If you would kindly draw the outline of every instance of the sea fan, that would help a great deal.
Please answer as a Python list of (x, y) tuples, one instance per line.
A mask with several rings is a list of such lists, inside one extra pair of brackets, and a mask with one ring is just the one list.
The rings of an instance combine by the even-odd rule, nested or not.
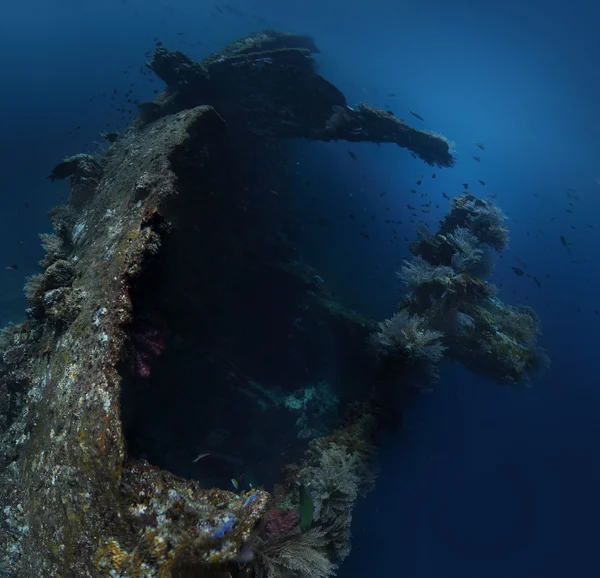
[(397, 274), (404, 284), (409, 294), (412, 295), (420, 288), (425, 285), (435, 285), (433, 284), (448, 285), (447, 278), (454, 278), (455, 272), (451, 267), (443, 266), (436, 266), (432, 265), (420, 257), (417, 257), (411, 261), (405, 261), (401, 269)]
[(378, 324), (378, 330), (370, 336), (371, 345), (379, 358), (391, 355), (421, 361), (426, 361), (432, 364), (436, 364), (441, 360), (446, 349), (439, 340), (443, 337), (443, 332), (428, 329), (426, 320), (418, 316), (411, 316), (405, 311), (401, 311), (390, 318)]
[(470, 214), (469, 221), (472, 228), (477, 228), (483, 225), (490, 227), (501, 227), (506, 218), (502, 210), (496, 205), (488, 201), (477, 198), (477, 200), (468, 200), (464, 205), (464, 209), (468, 210)]
[(318, 528), (314, 528), (305, 533), (295, 532), (274, 541), (270, 541), (257, 545), (252, 564), (255, 578), (279, 578), (283, 577), (296, 578), (327, 578), (334, 575), (336, 567), (329, 559), (326, 553), (328, 542), (325, 530)]
[(491, 202), (477, 198), (476, 200), (471, 199), (465, 202), (463, 206), (469, 213), (467, 220), (467, 225), (471, 232), (478, 238), (480, 242), (488, 244), (497, 250), (501, 250), (508, 245), (508, 230), (502, 226), (506, 218), (501, 209)]
[(365, 465), (357, 455), (350, 453), (346, 447), (335, 442), (323, 443), (319, 440), (315, 440), (308, 451), (309, 462), (299, 473), (310, 489), (314, 506), (314, 525), (325, 530), (328, 543), (328, 551), (334, 552), (336, 562), (345, 559), (350, 552), (352, 511), (356, 500), (360, 494), (364, 479)]

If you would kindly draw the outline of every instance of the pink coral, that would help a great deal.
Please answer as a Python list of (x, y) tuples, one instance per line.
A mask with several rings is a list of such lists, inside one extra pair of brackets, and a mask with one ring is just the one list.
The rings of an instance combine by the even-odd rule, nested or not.
[(163, 333), (155, 327), (147, 324), (143, 324), (138, 329), (130, 333), (130, 337), (129, 346), (132, 372), (136, 375), (142, 377), (149, 377), (151, 373), (151, 363), (154, 358), (163, 354), (166, 348)]
[(285, 510), (277, 508), (271, 510), (266, 514), (265, 529), (265, 534), (269, 540), (276, 539), (289, 534), (294, 531), (300, 520), (300, 516), (298, 512), (294, 510)]

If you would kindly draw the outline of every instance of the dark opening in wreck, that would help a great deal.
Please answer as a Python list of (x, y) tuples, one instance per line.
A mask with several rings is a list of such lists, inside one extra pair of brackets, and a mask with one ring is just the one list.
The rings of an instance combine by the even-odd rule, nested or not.
[(127, 359), (119, 366), (122, 377), (122, 416), (128, 455), (200, 482), (203, 487), (231, 488), (233, 479), (244, 489), (260, 486), (270, 488), (278, 481), (283, 465), (299, 460), (309, 440), (325, 434), (339, 418), (344, 399), (359, 385), (367, 363), (362, 340), (344, 338), (344, 329), (352, 322), (332, 316), (318, 273), (299, 263), (296, 250), (288, 234), (290, 217), (286, 211), (286, 201), (269, 191), (286, 190), (286, 171), (281, 159), (287, 150), (249, 134), (225, 134), (198, 155), (198, 150), (179, 148), (170, 160), (177, 179), (178, 194), (162, 205), (161, 213), (170, 224), (163, 232), (159, 253), (149, 259), (129, 290), (133, 305), (132, 320), (126, 328), (128, 334)]

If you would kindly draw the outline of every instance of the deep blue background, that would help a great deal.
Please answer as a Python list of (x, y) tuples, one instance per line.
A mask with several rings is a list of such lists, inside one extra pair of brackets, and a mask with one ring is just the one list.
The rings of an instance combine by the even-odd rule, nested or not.
[[(312, 34), (323, 52), (318, 58), (321, 72), (344, 91), (351, 105), (360, 101), (388, 107), (414, 125), (441, 132), (455, 142), (459, 161), (455, 169), (433, 170), (395, 146), (298, 143), (294, 159), (298, 182), (292, 194), (305, 228), (304, 255), (322, 270), (330, 286), (346, 304), (379, 317), (390, 316), (399, 288), (393, 272), (408, 254), (404, 236), (414, 234), (404, 205), (418, 201), (409, 191), (422, 173), (425, 180), (419, 189), (441, 207), (427, 215), (433, 226), (448, 207), (440, 192), (456, 195), (465, 181), (479, 194), (496, 193), (498, 203), (510, 216), (511, 248), (499, 262), (494, 280), (502, 285), (500, 298), (533, 306), (543, 318), (542, 344), (552, 356), (552, 371), (530, 390), (499, 388), (448, 364), (435, 391), (422, 397), (408, 415), (408, 430), (382, 453), (382, 473), (375, 491), (359, 505), (355, 518), (355, 549), (339, 576), (402, 576), (406, 578), (583, 578), (599, 576), (600, 452), (598, 323), (600, 204), (600, 66), (599, 10), (589, 0), (476, 2), (466, 0), (397, 2), (378, 0), (231, 1), (245, 16), (219, 15), (211, 3), (137, 0), (33, 0), (3, 5), (0, 26), (2, 210), (0, 214), (0, 324), (20, 317), (25, 306), (21, 288), (25, 276), (34, 272), (41, 253), (36, 233), (50, 229), (45, 214), (67, 187), (44, 179), (62, 156), (95, 149), (99, 131), (125, 126), (117, 110), (127, 89), (134, 88), (132, 98), (151, 99), (161, 83), (138, 73), (155, 36), (199, 59), (239, 36), (268, 27), (290, 29)], [(530, 279), (512, 274), (518, 256), (544, 284), (540, 291)], [(384, 219), (402, 219), (398, 244)], [(572, 254), (559, 243), (561, 233), (571, 243)], [(574, 188), (580, 202), (567, 198), (567, 188)], [(408, 114), (410, 108), (426, 118), (423, 123)], [(485, 152), (475, 148), (474, 140), (485, 143)], [(17, 272), (3, 269), (17, 263)]]

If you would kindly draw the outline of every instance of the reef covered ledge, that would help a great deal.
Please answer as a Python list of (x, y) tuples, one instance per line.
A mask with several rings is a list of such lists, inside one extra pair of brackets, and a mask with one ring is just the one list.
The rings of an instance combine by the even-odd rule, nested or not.
[(356, 108), (349, 106), (342, 92), (317, 72), (316, 62), (312, 54), (320, 52), (311, 36), (295, 33), (267, 30), (238, 40), (197, 63), (180, 51), (171, 51), (164, 47), (158, 47), (147, 67), (166, 83), (168, 89), (151, 103), (142, 104), (142, 109), (149, 118), (201, 104), (214, 104), (225, 118), (236, 118), (236, 122), (257, 134), (275, 138), (304, 138), (323, 141), (344, 140), (355, 142), (393, 143), (408, 150), (431, 166), (452, 167), (455, 163), (452, 144), (443, 136), (431, 131), (415, 129), (389, 112), (361, 102)]
[[(276, 576), (298, 565), (293, 576), (329, 576), (350, 550), (350, 522), (354, 500), (372, 484), (375, 466), (369, 405), (354, 413), (338, 403), (343, 392), (354, 399), (367, 398), (369, 363), (363, 345), (375, 322), (341, 307), (325, 292), (321, 275), (299, 262), (296, 250), (282, 233), (286, 210), (264, 194), (266, 181), (248, 187), (256, 167), (273, 160), (275, 154), (261, 137), (249, 133), (245, 139), (211, 106), (201, 105), (150, 121), (136, 120), (101, 159), (83, 153), (64, 160), (51, 173), (70, 182), (69, 202), (50, 211), (54, 234), (41, 236), (47, 252), (41, 263), (44, 272), (27, 279), (28, 321), (4, 329), (0, 345), (0, 385), (5, 396), (0, 434), (0, 498), (5, 516), (0, 527), (0, 569), (11, 577), (76, 576)], [(238, 464), (233, 451), (246, 456), (256, 469), (230, 491), (224, 489)], [(302, 502), (298, 478), (313, 486), (309, 525), (300, 532)], [(231, 442), (218, 441), (224, 424)], [(194, 458), (211, 443), (210, 457)], [(281, 446), (261, 442), (276, 436)], [(288, 464), (287, 478), (278, 474)], [(265, 350), (273, 355), (263, 364)]]

